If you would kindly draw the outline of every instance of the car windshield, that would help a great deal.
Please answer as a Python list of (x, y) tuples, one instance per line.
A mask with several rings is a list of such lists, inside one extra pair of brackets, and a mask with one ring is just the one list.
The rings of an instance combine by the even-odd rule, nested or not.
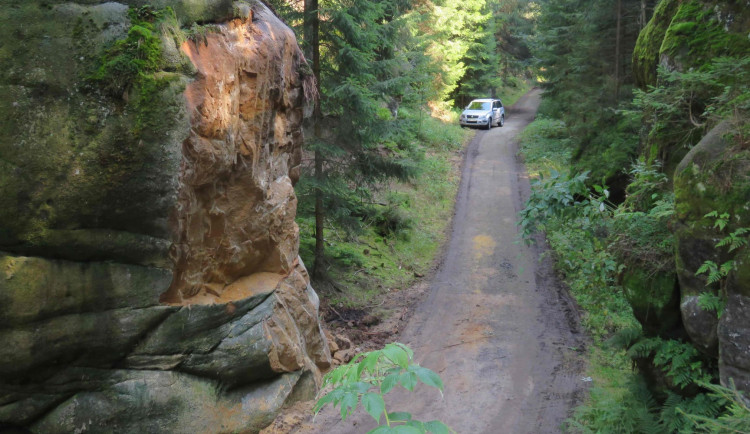
[(472, 101), (467, 107), (466, 109), (471, 110), (490, 110), (491, 106), (491, 102)]

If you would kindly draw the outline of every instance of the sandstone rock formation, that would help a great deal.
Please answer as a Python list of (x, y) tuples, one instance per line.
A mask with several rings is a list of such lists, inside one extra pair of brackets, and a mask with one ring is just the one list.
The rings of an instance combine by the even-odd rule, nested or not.
[[(750, 391), (750, 294), (750, 284), (748, 251), (740, 248), (738, 257), (727, 248), (717, 247), (716, 243), (729, 233), (739, 228), (750, 227), (750, 151), (737, 149), (725, 137), (731, 130), (731, 125), (725, 121), (716, 126), (690, 151), (679, 165), (675, 174), (675, 189), (678, 224), (676, 232), (678, 245), (677, 254), (677, 268), (682, 294), (681, 309), (684, 324), (692, 340), (700, 348), (718, 357), (722, 382), (728, 385), (730, 377), (739, 389)], [(735, 266), (728, 276), (723, 291), (720, 285), (707, 285), (705, 274), (696, 276), (696, 271), (707, 259), (719, 264), (735, 261)], [(714, 311), (702, 309), (698, 305), (698, 298), (707, 291), (726, 299), (726, 309), (719, 319)], [(704, 217), (716, 209), (731, 216), (724, 232), (718, 229), (711, 218)]]
[[(730, 232), (750, 226), (750, 152), (741, 132), (746, 121), (735, 114), (724, 114), (722, 119), (709, 118), (703, 125), (695, 122), (693, 113), (700, 112), (715, 103), (710, 95), (695, 94), (684, 109), (686, 113), (651, 124), (644, 148), (644, 155), (663, 161), (665, 173), (672, 178), (675, 197), (675, 218), (671, 228), (674, 232), (676, 273), (679, 285), (679, 304), (670, 309), (680, 314), (680, 325), (690, 342), (706, 356), (717, 359), (722, 383), (729, 386), (731, 380), (741, 391), (750, 392), (750, 269), (748, 249), (741, 248), (729, 253), (728, 248), (716, 245)], [(637, 84), (643, 88), (667, 83), (658, 67), (677, 72), (701, 71), (721, 56), (744, 57), (750, 48), (747, 32), (750, 27), (750, 13), (742, 2), (707, 0), (664, 0), (658, 3), (652, 19), (640, 34), (633, 57), (634, 70)], [(718, 282), (709, 284), (706, 274), (695, 274), (707, 260), (721, 265), (734, 263), (729, 274)], [(655, 325), (644, 322), (644, 330), (664, 334), (658, 329), (673, 321), (670, 312), (661, 309), (663, 298), (655, 297), (648, 307), (660, 317)], [(702, 307), (699, 300), (707, 295), (721, 300), (726, 306), (720, 317), (715, 310)], [(724, 230), (715, 226), (715, 219), (706, 216), (712, 212), (731, 216)], [(660, 294), (667, 294), (668, 284)], [(639, 283), (641, 290), (647, 286)]]
[[(317, 319), (318, 301), (298, 252), (294, 183), (299, 175), (302, 111), (305, 90), (304, 61), (293, 34), (263, 3), (219, 0), (155, 2), (147, 9), (138, 0), (99, 4), (12, 0), (0, 17), (0, 86), (0, 346), (0, 427), (26, 427), (39, 432), (109, 431), (128, 432), (254, 432), (265, 426), (284, 403), (310, 395), (331, 358)], [(159, 68), (141, 69), (127, 81), (101, 74), (103, 62), (131, 49), (139, 56), (152, 41)], [(134, 48), (110, 48), (136, 37)]]

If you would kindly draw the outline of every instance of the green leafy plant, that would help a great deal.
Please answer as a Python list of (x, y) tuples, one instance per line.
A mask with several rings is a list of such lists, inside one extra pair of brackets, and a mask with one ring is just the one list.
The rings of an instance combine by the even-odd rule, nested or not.
[(714, 384), (701, 384), (710, 391), (709, 396), (724, 407), (724, 411), (720, 413), (718, 411), (713, 414), (702, 414), (694, 409), (677, 410), (695, 425), (696, 431), (700, 432), (721, 433), (745, 433), (750, 432), (750, 407), (748, 404), (748, 398), (744, 397), (735, 387), (733, 380), (730, 379), (729, 387), (726, 387)]
[(642, 329), (632, 327), (623, 329), (613, 336), (608, 342), (611, 347), (627, 349), (626, 355), (633, 360), (653, 358), (653, 365), (661, 369), (674, 385), (682, 389), (693, 384), (706, 383), (711, 380), (711, 376), (699, 351), (692, 344), (672, 339), (663, 339), (659, 337), (648, 337), (644, 335)]
[(724, 311), (726, 304), (726, 300), (718, 295), (709, 292), (705, 292), (699, 295), (697, 302), (700, 308), (707, 311), (715, 311), (718, 317), (720, 318)]
[(375, 419), (380, 426), (372, 430), (367, 434), (420, 434), (430, 432), (434, 434), (444, 434), (454, 432), (440, 421), (422, 422), (414, 419), (409, 412), (388, 412), (384, 397), (398, 385), (409, 391), (414, 391), (419, 382), (438, 389), (442, 396), (443, 382), (436, 373), (413, 362), (413, 351), (408, 347), (400, 343), (392, 343), (386, 345), (383, 349), (360, 354), (347, 364), (338, 367), (324, 376), (323, 388), (330, 386), (334, 388), (318, 400), (313, 410), (316, 414), (328, 404), (340, 407), (341, 418), (344, 420), (361, 404), (367, 413)]
[(661, 340), (658, 347), (655, 352), (653, 361), (654, 365), (660, 368), (673, 382), (677, 387), (684, 388), (694, 383), (707, 383), (711, 378), (707, 372), (701, 359), (701, 356), (697, 349), (691, 344), (675, 340)]
[[(719, 284), (719, 295), (709, 292), (702, 293), (698, 300), (698, 304), (702, 309), (716, 311), (719, 318), (723, 314), (726, 296), (726, 292), (725, 283), (728, 276), (737, 266), (736, 259), (732, 258), (720, 264), (714, 261), (706, 260), (698, 269), (694, 275), (706, 274), (707, 278), (707, 286), (715, 284)], [(729, 233), (714, 245), (718, 248), (726, 246), (728, 254), (747, 246), (750, 233), (750, 228), (740, 227)], [(724, 231), (731, 220), (731, 215), (727, 213), (720, 213), (715, 210), (707, 214), (703, 217), (714, 219), (713, 228)]]
[(590, 191), (586, 184), (589, 172), (573, 175), (552, 170), (547, 178), (540, 175), (540, 179), (532, 183), (532, 192), (524, 208), (520, 213), (521, 236), (528, 244), (533, 241), (532, 237), (535, 232), (545, 229), (545, 222), (552, 217), (558, 217), (565, 221), (572, 221), (579, 218), (584, 218), (580, 222), (587, 226), (593, 226), (603, 219), (609, 216), (614, 208), (608, 200), (609, 192), (606, 186), (593, 185), (594, 193)]

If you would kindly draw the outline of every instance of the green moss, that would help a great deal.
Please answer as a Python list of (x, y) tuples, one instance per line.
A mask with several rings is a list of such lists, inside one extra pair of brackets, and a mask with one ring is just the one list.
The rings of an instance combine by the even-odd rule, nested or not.
[(695, 67), (702, 69), (709, 64), (711, 59), (720, 56), (736, 56), (745, 55), (750, 49), (750, 43), (745, 33), (728, 31), (724, 23), (720, 19), (720, 15), (710, 2), (702, 2), (694, 0), (681, 3), (665, 34), (660, 50), (660, 54), (667, 54), (685, 67)]
[(143, 76), (136, 83), (135, 97), (131, 105), (135, 118), (134, 125), (132, 131), (135, 136), (141, 137), (144, 133), (156, 137), (170, 126), (163, 121), (173, 117), (164, 115), (179, 109), (172, 106), (171, 102), (179, 100), (177, 94), (181, 94), (184, 89), (184, 83), (179, 74), (171, 73), (157, 73)]
[(640, 269), (634, 269), (623, 273), (622, 284), (625, 296), (632, 308), (635, 316), (642, 325), (645, 333), (653, 335), (658, 335), (671, 329), (678, 325), (680, 320), (679, 300), (680, 296), (676, 281), (676, 275), (672, 273), (660, 273), (656, 274)]
[(665, 35), (676, 10), (680, 3), (676, 0), (661, 0), (655, 8), (653, 17), (641, 32), (636, 43), (633, 54), (633, 68), (637, 85), (643, 88), (647, 86), (656, 84), (657, 71), (657, 67), (659, 59), (659, 50), (661, 46)]
[[(121, 95), (130, 86), (136, 83), (144, 76), (160, 69), (163, 63), (162, 56), (161, 40), (155, 33), (157, 23), (164, 20), (166, 15), (174, 16), (174, 12), (170, 9), (158, 11), (145, 7), (130, 9), (128, 14), (131, 21), (131, 26), (125, 38), (116, 41), (103, 55), (100, 60), (100, 64), (94, 73), (90, 76), (91, 80), (99, 84), (106, 90), (114, 95)], [(74, 35), (78, 31), (74, 27)]]
[[(675, 176), (674, 184), (676, 199), (676, 215), (680, 220), (713, 225), (704, 215), (712, 211), (725, 212), (737, 216), (738, 220), (730, 223), (730, 229), (748, 224), (750, 220), (750, 214), (747, 209), (748, 199), (750, 195), (750, 180), (746, 175), (750, 169), (750, 151), (743, 151), (735, 154), (727, 153), (718, 155), (718, 159), (714, 160), (716, 155), (702, 155), (698, 152), (693, 162), (684, 170)], [(711, 160), (701, 162), (701, 156)]]
[(208, 44), (207, 40), (207, 36), (212, 33), (217, 33), (220, 29), (217, 25), (213, 24), (207, 24), (201, 25), (195, 23), (185, 32), (186, 38), (197, 44), (202, 43), (206, 46)]

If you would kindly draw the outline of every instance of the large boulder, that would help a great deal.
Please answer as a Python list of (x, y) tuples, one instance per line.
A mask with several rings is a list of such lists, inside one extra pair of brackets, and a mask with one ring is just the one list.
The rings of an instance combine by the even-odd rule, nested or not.
[(285, 402), (311, 396), (331, 357), (318, 320), (318, 300), (299, 255), (294, 184), (299, 176), (306, 83), (304, 59), (291, 30), (260, 1), (198, 0), (105, 3), (9, 0), (0, 19), (0, 157), (0, 371), (0, 427), (26, 427), (38, 432), (111, 431), (228, 432), (261, 430)]
[[(743, 390), (750, 390), (750, 347), (748, 323), (750, 316), (750, 281), (748, 248), (743, 247), (730, 252), (728, 247), (716, 246), (720, 240), (740, 228), (750, 228), (750, 151), (739, 146), (731, 138), (734, 130), (730, 122), (725, 121), (713, 128), (685, 157), (676, 169), (674, 180), (676, 214), (677, 268), (681, 291), (681, 306), (683, 322), (688, 333), (697, 347), (710, 354), (718, 355), (722, 382), (727, 384), (730, 378)], [(734, 266), (727, 276), (716, 284), (708, 284), (706, 274), (695, 275), (697, 271), (708, 260), (720, 265), (734, 261)], [(719, 319), (716, 311), (702, 308), (698, 300), (705, 292), (724, 300), (727, 306)], [(725, 213), (730, 216), (724, 230), (715, 225), (715, 219), (705, 215), (715, 211), (720, 215)]]
[(657, 67), (662, 66), (671, 70), (676, 69), (683, 71), (693, 67), (700, 68), (712, 58), (720, 56), (740, 56), (745, 54), (750, 47), (750, 43), (746, 34), (750, 19), (742, 2), (715, 0), (660, 0), (656, 6), (652, 17), (640, 33), (633, 54), (633, 70), (636, 84), (644, 89), (657, 84)]
[[(650, 86), (663, 86), (668, 94), (680, 85), (658, 73), (659, 66), (666, 71), (688, 72), (709, 70), (714, 59), (727, 56), (741, 58), (750, 51), (750, 40), (747, 33), (750, 28), (750, 14), (745, 3), (737, 1), (711, 0), (660, 0), (656, 6), (652, 17), (639, 35), (633, 54), (633, 71), (636, 84), (645, 90)], [(707, 132), (702, 126), (704, 112), (710, 112), (716, 90), (704, 83), (703, 87), (692, 84), (689, 95), (671, 100), (674, 111), (645, 106), (648, 113), (644, 120), (649, 126), (648, 133), (642, 146), (642, 152), (649, 160), (660, 160), (667, 174), (671, 174), (690, 148)]]

